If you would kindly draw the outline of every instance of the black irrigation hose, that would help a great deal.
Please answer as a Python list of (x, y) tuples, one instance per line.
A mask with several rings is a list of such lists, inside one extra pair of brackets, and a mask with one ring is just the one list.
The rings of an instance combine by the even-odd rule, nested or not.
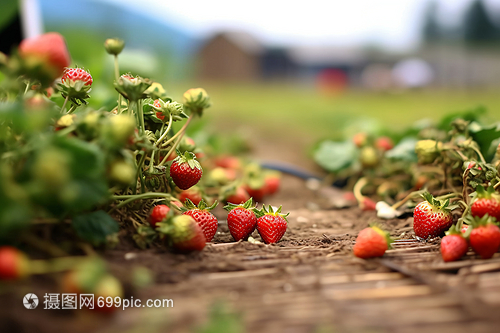
[[(310, 179), (323, 180), (322, 177), (318, 176), (314, 174), (309, 171), (292, 164), (287, 163), (278, 161), (261, 161), (260, 164), (263, 168), (279, 171), (302, 179), (306, 180)], [(345, 186), (347, 182), (347, 179), (340, 179), (333, 182), (332, 186), (341, 188)]]

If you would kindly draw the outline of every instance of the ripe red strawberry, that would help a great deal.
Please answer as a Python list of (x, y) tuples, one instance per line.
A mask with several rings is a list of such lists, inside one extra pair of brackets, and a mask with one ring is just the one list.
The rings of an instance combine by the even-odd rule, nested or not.
[(186, 203), (185, 205), (188, 210), (182, 213), (185, 215), (189, 215), (196, 221), (203, 231), (205, 237), (207, 242), (211, 242), (216, 234), (218, 226), (218, 222), (216, 217), (209, 211), (213, 210), (217, 206), (218, 202), (216, 201), (212, 206), (208, 207), (202, 198), (201, 201), (197, 207), (190, 199), (186, 199)]
[(488, 259), (492, 257), (498, 250), (500, 246), (500, 230), (498, 226), (493, 223), (495, 219), (485, 214), (482, 218), (475, 217), (472, 223), (473, 228), (470, 234), (470, 244), (474, 251), (478, 254), (484, 259)]
[(290, 214), (281, 214), (281, 205), (275, 212), (270, 204), (268, 210), (263, 206), (262, 210), (256, 210), (257, 220), (257, 229), (260, 235), (266, 244), (276, 243), (282, 238), (285, 233), (287, 229), (287, 221), (286, 217)]
[(473, 216), (482, 217), (486, 214), (495, 218), (497, 221), (500, 220), (500, 194), (496, 193), (493, 187), (491, 185), (486, 191), (482, 185), (478, 185), (476, 189), (475, 197), (470, 208), (471, 208), (471, 215)]
[(441, 235), (453, 224), (453, 218), (451, 212), (452, 207), (448, 207), (449, 203), (449, 199), (443, 202), (434, 198), (430, 193), (427, 192), (422, 195), (425, 200), (417, 205), (414, 210), (414, 220), (413, 227), (416, 236), (426, 239), (429, 237), (436, 237)]
[(251, 198), (243, 204), (237, 205), (230, 203), (223, 208), (230, 212), (228, 214), (227, 221), (228, 227), (231, 234), (236, 241), (243, 240), (247, 239), (250, 235), (256, 228), (257, 224), (257, 218), (253, 210), (252, 205), (252, 198)]
[(194, 203), (196, 205), (198, 205), (202, 200), (202, 193), (200, 189), (196, 186), (194, 186), (187, 190), (185, 190), (180, 192), (178, 196), (179, 201), (183, 203), (188, 199)]
[(206, 244), (206, 240), (203, 231), (196, 221), (190, 215), (179, 215), (170, 218), (165, 222), (159, 225), (158, 231), (166, 235), (169, 242), (174, 249), (180, 252), (202, 251)]
[(245, 183), (244, 188), (248, 194), (252, 197), (255, 202), (261, 202), (266, 194), (266, 189), (265, 184), (262, 184), (261, 187), (253, 188), (250, 185), (246, 184)]
[(389, 248), (392, 241), (388, 233), (376, 226), (371, 226), (360, 231), (357, 237), (356, 242), (353, 248), (354, 255), (360, 258), (366, 259), (375, 257), (379, 257), (383, 256), (387, 249)]
[(9, 246), (2, 246), (0, 249), (0, 280), (14, 280), (25, 277), (29, 272), (29, 260), (25, 254), (16, 248)]
[(267, 195), (271, 195), (277, 192), (280, 186), (281, 181), (280, 174), (278, 173), (272, 172), (268, 172), (264, 177), (264, 182), (265, 182), (264, 186), (264, 190)]
[(173, 161), (170, 167), (170, 175), (175, 184), (181, 189), (186, 190), (195, 185), (196, 185), (201, 178), (203, 173), (202, 168), (200, 164), (196, 159), (195, 155), (191, 152), (185, 152), (183, 156), (178, 152), (178, 157)]
[(162, 222), (167, 219), (171, 209), (166, 205), (156, 205), (151, 212), (149, 217), (149, 221), (152, 227), (155, 228), (157, 223)]
[(70, 57), (63, 36), (55, 32), (50, 32), (39, 36), (23, 40), (20, 44), (18, 49), (20, 57), (24, 61), (24, 65), (31, 76), (44, 80), (52, 81), (61, 75), (66, 67), (70, 66)]
[(469, 246), (467, 241), (464, 237), (462, 229), (459, 232), (457, 225), (453, 225), (446, 233), (446, 236), (442, 237), (440, 248), (442, 257), (445, 262), (454, 261), (461, 259), (467, 252)]
[(379, 149), (383, 151), (387, 151), (393, 148), (394, 146), (394, 144), (391, 138), (384, 136), (377, 138), (375, 142), (375, 146)]
[(250, 196), (242, 186), (236, 186), (235, 191), (231, 193), (226, 197), (225, 201), (228, 203), (238, 204), (242, 204), (249, 200)]
[(214, 162), (216, 166), (225, 168), (234, 169), (241, 169), (241, 161), (236, 157), (228, 155), (224, 155), (226, 156), (220, 156), (216, 158)]
[(92, 76), (88, 72), (81, 68), (66, 68), (62, 76), (61, 81), (63, 83), (67, 83), (71, 84), (70, 81), (72, 82), (83, 81), (85, 86), (91, 86), (93, 82)]

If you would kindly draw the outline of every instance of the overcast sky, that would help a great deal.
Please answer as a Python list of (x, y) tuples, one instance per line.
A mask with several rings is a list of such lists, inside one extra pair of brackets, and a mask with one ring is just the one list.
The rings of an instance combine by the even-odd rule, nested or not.
[[(295, 2), (279, 0), (253, 0), (249, 1), (217, 0), (99, 0), (121, 4), (148, 12), (198, 37), (204, 37), (223, 29), (243, 29), (270, 43), (279, 44), (327, 44), (353, 46), (362, 44), (375, 45), (400, 50), (408, 49), (418, 45), (423, 17), (428, 0), (304, 0)], [(471, 0), (440, 0), (440, 12), (449, 25), (456, 23)], [(489, 5), (500, 7), (500, 0), (488, 0)]]

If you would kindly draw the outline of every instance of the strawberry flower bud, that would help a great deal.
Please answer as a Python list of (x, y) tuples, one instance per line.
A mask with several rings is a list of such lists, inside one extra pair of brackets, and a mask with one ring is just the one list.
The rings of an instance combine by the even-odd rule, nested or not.
[(184, 106), (192, 112), (201, 116), (203, 110), (211, 106), (210, 98), (206, 92), (203, 88), (193, 88), (188, 90), (183, 94), (184, 102)]
[(114, 82), (115, 89), (123, 96), (127, 99), (131, 101), (137, 101), (140, 99), (148, 97), (145, 92), (153, 83), (148, 79), (140, 77), (139, 76), (134, 78), (129, 75), (122, 75), (118, 80)]
[(158, 99), (162, 99), (164, 100), (168, 99), (168, 95), (167, 95), (166, 91), (161, 84), (157, 82), (153, 82), (151, 86), (147, 89), (145, 93), (152, 99), (154, 100)]
[(118, 38), (110, 38), (105, 41), (104, 46), (108, 54), (115, 55), (115, 56), (121, 53), (125, 45), (124, 41)]

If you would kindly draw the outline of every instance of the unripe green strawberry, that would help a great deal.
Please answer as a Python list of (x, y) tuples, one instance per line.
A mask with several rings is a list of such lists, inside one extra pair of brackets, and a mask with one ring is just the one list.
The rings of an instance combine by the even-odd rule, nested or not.
[(136, 128), (136, 122), (134, 118), (126, 114), (122, 114), (118, 115), (110, 115), (107, 122), (103, 125), (103, 138), (106, 144), (112, 147), (121, 147), (126, 144), (127, 144), (131, 136), (133, 136)]
[(125, 45), (124, 41), (118, 38), (110, 38), (105, 41), (104, 45), (107, 53), (115, 56), (121, 53)]
[(211, 106), (210, 98), (207, 93), (203, 88), (193, 88), (188, 90), (183, 94), (184, 102), (184, 106), (190, 110), (194, 113), (201, 116), (203, 110)]
[(449, 199), (444, 202), (435, 199), (431, 194), (427, 192), (422, 196), (425, 200), (417, 205), (414, 210), (414, 220), (413, 227), (416, 236), (426, 239), (429, 237), (436, 237), (442, 235), (453, 223), (453, 218), (451, 212), (452, 207), (449, 207)]
[(113, 181), (119, 184), (124, 186), (132, 184), (136, 179), (136, 170), (133, 164), (127, 162), (126, 160), (119, 159), (112, 162), (109, 167), (109, 178)]
[(24, 277), (29, 274), (29, 260), (27, 256), (22, 252), (16, 248), (9, 246), (2, 246), (0, 249), (0, 280), (16, 280)]
[(110, 314), (120, 308), (119, 303), (115, 303), (115, 298), (118, 297), (122, 299), (124, 295), (122, 286), (119, 280), (113, 276), (109, 274), (107, 274), (98, 281), (93, 292), (94, 296), (94, 310), (106, 314)]
[(387, 232), (383, 231), (383, 230), (376, 226), (372, 226), (364, 229), (360, 231), (357, 237), (356, 242), (353, 248), (353, 252), (355, 256), (365, 259), (383, 256), (387, 249), (389, 248), (392, 241)]
[(379, 162), (379, 157), (377, 151), (372, 147), (370, 146), (366, 146), (361, 149), (360, 156), (360, 161), (363, 167), (366, 168), (373, 168), (377, 166)]
[(416, 152), (419, 164), (432, 164), (440, 154), (442, 147), (442, 143), (432, 140), (421, 140), (416, 143), (415, 148), (415, 152)]

